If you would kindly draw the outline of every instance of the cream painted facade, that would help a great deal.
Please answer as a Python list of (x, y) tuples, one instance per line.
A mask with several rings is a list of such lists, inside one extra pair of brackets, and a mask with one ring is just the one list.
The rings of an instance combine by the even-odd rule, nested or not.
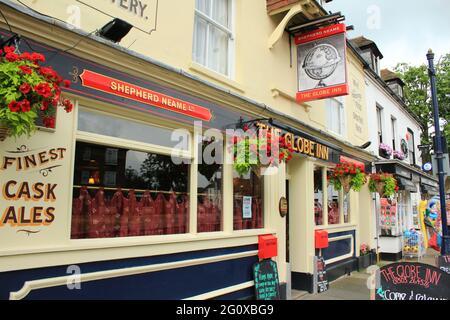
[[(148, 20), (121, 7), (118, 1), (92, 1), (60, 0), (56, 2), (51, 0), (20, 0), (39, 12), (80, 26), (85, 32), (94, 32), (110, 21), (112, 15), (121, 18), (135, 26), (119, 45), (199, 77), (258, 102), (268, 105), (285, 114), (300, 120), (326, 132), (327, 128), (326, 106), (325, 101), (317, 101), (300, 105), (294, 100), (297, 89), (297, 69), (295, 44), (290, 45), (293, 62), (290, 66), (289, 36), (285, 32), (279, 41), (269, 48), (269, 38), (284, 17), (283, 13), (272, 16), (268, 15), (265, 1), (256, 0), (242, 1), (232, 0), (232, 20), (234, 39), (234, 50), (231, 50), (231, 77), (226, 77), (197, 63), (192, 59), (194, 27), (195, 0), (179, 0), (167, 2), (154, 0), (141, 0), (147, 7)], [(347, 118), (347, 133), (341, 139), (355, 145), (360, 145), (370, 140), (367, 128), (367, 113), (363, 108), (365, 98), (363, 66), (352, 52), (348, 52), (348, 71), (349, 81), (353, 95), (347, 97), (345, 103)], [(319, 16), (310, 14), (318, 10), (311, 1), (298, 1), (311, 6), (301, 12), (312, 18)], [(355, 115), (360, 119), (359, 128), (354, 128)], [(156, 20), (156, 29), (149, 34), (141, 30), (152, 30)], [(132, 1), (124, 1), (124, 6)]]
[[(227, 78), (192, 61), (192, 53), (195, 0), (161, 1), (141, 0), (147, 4), (148, 20), (109, 1), (83, 1), (94, 4), (96, 9), (127, 20), (136, 26), (119, 45), (173, 68), (143, 61), (139, 56), (132, 56), (118, 47), (99, 42), (98, 38), (87, 36), (83, 37), (63, 27), (42, 22), (0, 4), (1, 8), (15, 32), (62, 50), (75, 46), (70, 53), (119, 71), (202, 98), (253, 117), (274, 117), (291, 127), (331, 143), (342, 149), (342, 154), (370, 163), (374, 157), (366, 151), (356, 148), (369, 140), (363, 65), (357, 55), (348, 48), (348, 76), (351, 95), (344, 97), (345, 130), (342, 136), (333, 135), (327, 128), (327, 104), (326, 100), (300, 104), (294, 100), (297, 89), (296, 50), (294, 45), (289, 49), (289, 38), (286, 32), (270, 50), (268, 41), (284, 15), (268, 16), (264, 0), (233, 1), (233, 20), (234, 48), (231, 77)], [(349, 233), (330, 241), (349, 240), (350, 252), (328, 263), (359, 256), (360, 243), (369, 243), (372, 238), (373, 223), (371, 211), (372, 197), (366, 185), (360, 193), (350, 192), (350, 221), (344, 224), (315, 226), (313, 172), (315, 166), (332, 168), (333, 164), (297, 155), (287, 166), (282, 165), (278, 174), (266, 177), (264, 183), (264, 229), (233, 231), (232, 166), (224, 167), (224, 232), (197, 234), (197, 210), (195, 197), (191, 195), (189, 234), (164, 236), (74, 240), (70, 240), (73, 174), (76, 141), (104, 142), (102, 137), (77, 132), (77, 110), (106, 111), (121, 117), (171, 128), (180, 127), (179, 123), (110, 105), (71, 94), (77, 106), (74, 114), (59, 112), (56, 131), (39, 131), (31, 138), (10, 139), (0, 144), (0, 156), (5, 157), (19, 146), (25, 145), (31, 150), (40, 149), (65, 148), (65, 156), (50, 183), (57, 183), (55, 208), (57, 215), (51, 225), (42, 227), (42, 232), (36, 235), (27, 235), (7, 226), (0, 228), (0, 272), (122, 259), (155, 256), (258, 244), (258, 235), (273, 234), (278, 238), (278, 265), (281, 283), (289, 280), (288, 271), (305, 274), (313, 274), (314, 232), (318, 229), (325, 229), (332, 233)], [(86, 32), (92, 32), (110, 21), (111, 17), (85, 6), (78, 1), (22, 0), (36, 11), (66, 21), (72, 21), (79, 7), (81, 28)], [(38, 183), (43, 176), (39, 171), (19, 172), (12, 167), (1, 171), (0, 184), (14, 179)], [(286, 231), (286, 220), (278, 214), (279, 198), (286, 195), (286, 180), (290, 181), (290, 228)], [(253, 283), (242, 283), (236, 288), (223, 288), (216, 292), (206, 292), (201, 298), (211, 298), (240, 289), (252, 287)], [(151, 150), (167, 155), (171, 150), (135, 142), (132, 147), (137, 150)], [(112, 275), (102, 271), (96, 279), (106, 279), (145, 272), (133, 269)], [(198, 259), (176, 265), (164, 264), (150, 272), (204, 263)], [(319, 12), (312, 1), (298, 1), (311, 5), (305, 8), (305, 14), (312, 19)], [(209, 263), (241, 257), (237, 254), (212, 258)], [(286, 255), (286, 232), (290, 238), (290, 266)], [(107, 143), (113, 146), (122, 146), (123, 140), (110, 138)], [(195, 159), (196, 151), (195, 147), (182, 156)], [(15, 205), (29, 207), (31, 203), (20, 200)], [(193, 165), (189, 174), (196, 176), (197, 168)], [(195, 190), (197, 182), (193, 178), (189, 186)], [(256, 256), (256, 252), (249, 251), (240, 255)], [(44, 288), (46, 284), (36, 283), (34, 288)], [(290, 49), (293, 56), (293, 63), (290, 67)], [(189, 130), (194, 135), (193, 127), (183, 126)], [(2, 20), (1, 29), (8, 29)], [(216, 86), (204, 85), (206, 81)], [(18, 294), (11, 297), (26, 297)], [(270, 107), (262, 110), (263, 105)]]

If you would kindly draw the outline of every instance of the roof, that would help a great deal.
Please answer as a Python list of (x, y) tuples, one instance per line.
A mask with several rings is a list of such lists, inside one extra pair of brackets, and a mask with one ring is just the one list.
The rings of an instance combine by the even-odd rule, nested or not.
[(388, 69), (384, 69), (379, 73), (381, 73), (381, 77), (384, 81), (389, 82), (395, 80), (399, 81), (403, 85), (405, 84), (402, 80), (398, 74)]
[(361, 36), (356, 38), (350, 39), (350, 40), (355, 46), (362, 50), (364, 50), (368, 48), (372, 49), (377, 56), (381, 59), (383, 59), (383, 56), (381, 52), (375, 42), (371, 40), (364, 37), (365, 36)]
[(361, 54), (361, 51), (352, 40), (347, 40), (348, 47), (353, 51), (363, 65), (366, 72), (379, 84), (398, 102), (403, 109), (405, 111), (415, 120), (420, 127), (424, 127), (421, 125), (421, 121), (416, 114), (414, 114), (406, 104), (404, 100), (395, 93), (388, 85), (370, 66), (364, 59)]

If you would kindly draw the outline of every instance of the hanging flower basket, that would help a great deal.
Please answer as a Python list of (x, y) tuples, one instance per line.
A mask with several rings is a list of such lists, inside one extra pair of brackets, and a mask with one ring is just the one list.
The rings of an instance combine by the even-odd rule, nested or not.
[(339, 190), (343, 189), (345, 193), (349, 193), (351, 189), (352, 190), (359, 192), (364, 184), (366, 184), (367, 180), (366, 174), (358, 167), (353, 164), (344, 162), (337, 165), (333, 171), (328, 177), (328, 182), (334, 186), (335, 190), (339, 191)]
[(371, 192), (376, 192), (382, 197), (392, 197), (398, 190), (397, 181), (392, 174), (382, 173), (376, 173), (370, 175), (369, 184), (369, 188)]
[(395, 150), (393, 153), (394, 159), (403, 160), (407, 159), (406, 158), (405, 154), (401, 151), (399, 151)]
[(293, 148), (287, 142), (283, 136), (272, 136), (271, 132), (254, 130), (251, 130), (250, 126), (244, 126), (243, 129), (245, 135), (241, 137), (236, 136), (232, 138), (232, 140), (230, 144), (233, 155), (233, 166), (236, 172), (241, 176), (248, 174), (251, 171), (260, 177), (262, 171), (267, 168), (277, 166), (283, 162), (289, 162), (292, 158)]
[(51, 67), (44, 67), (39, 64), (45, 62), (45, 58), (42, 54), (25, 52), (17, 55), (15, 47), (4, 47), (0, 52), (0, 141), (10, 136), (18, 137), (24, 135), (30, 135), (36, 128), (35, 122), (38, 117), (42, 117), (42, 121), (46, 127), (55, 128), (55, 123), (56, 107), (63, 106), (66, 112), (71, 112), (73, 108), (73, 104), (70, 100), (61, 98), (61, 86), (70, 87), (70, 81), (64, 79)]
[(379, 155), (384, 158), (388, 159), (392, 156), (393, 150), (389, 145), (382, 143), (381, 143), (379, 147)]

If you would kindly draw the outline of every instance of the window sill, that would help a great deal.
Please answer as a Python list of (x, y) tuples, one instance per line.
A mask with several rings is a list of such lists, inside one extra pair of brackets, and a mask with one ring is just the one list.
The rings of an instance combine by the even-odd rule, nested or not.
[(223, 75), (212, 70), (197, 63), (193, 62), (189, 65), (189, 70), (193, 71), (196, 73), (200, 74), (227, 86), (241, 93), (244, 93), (245, 91), (241, 84), (238, 83)]
[(333, 230), (344, 231), (353, 230), (357, 228), (357, 225), (355, 224), (350, 223), (348, 224), (341, 224), (333, 225), (321, 226), (317, 226), (316, 225), (315, 230)]
[[(171, 235), (158, 236), (138, 237), (113, 238), (95, 239), (70, 239), (67, 245), (47, 247), (34, 249), (10, 250), (4, 250), (0, 251), (0, 257), (34, 254), (70, 252), (90, 250), (101, 250), (149, 246), (162, 246), (170, 244), (175, 244), (198, 243), (204, 241), (208, 241), (247, 238), (257, 237), (261, 235), (276, 233), (270, 229), (255, 229), (253, 230), (245, 230), (229, 232), (217, 232), (193, 234)], [(179, 252), (190, 251), (188, 250), (182, 250)], [(255, 239), (255, 244), (258, 242)]]

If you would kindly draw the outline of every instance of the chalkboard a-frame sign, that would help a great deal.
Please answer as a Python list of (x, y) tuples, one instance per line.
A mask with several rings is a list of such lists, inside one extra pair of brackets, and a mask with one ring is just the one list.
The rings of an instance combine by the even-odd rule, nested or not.
[(329, 284), (327, 276), (327, 272), (325, 260), (323, 257), (316, 257), (316, 273), (317, 293), (322, 293), (329, 290)]
[(255, 285), (256, 297), (257, 300), (280, 300), (279, 280), (277, 267), (277, 263), (270, 259), (265, 259), (260, 262), (256, 263), (253, 267)]
[(450, 275), (436, 267), (420, 263), (409, 263), (403, 262), (388, 265), (381, 268), (378, 275), (378, 286), (375, 293), (375, 300), (450, 300)]

